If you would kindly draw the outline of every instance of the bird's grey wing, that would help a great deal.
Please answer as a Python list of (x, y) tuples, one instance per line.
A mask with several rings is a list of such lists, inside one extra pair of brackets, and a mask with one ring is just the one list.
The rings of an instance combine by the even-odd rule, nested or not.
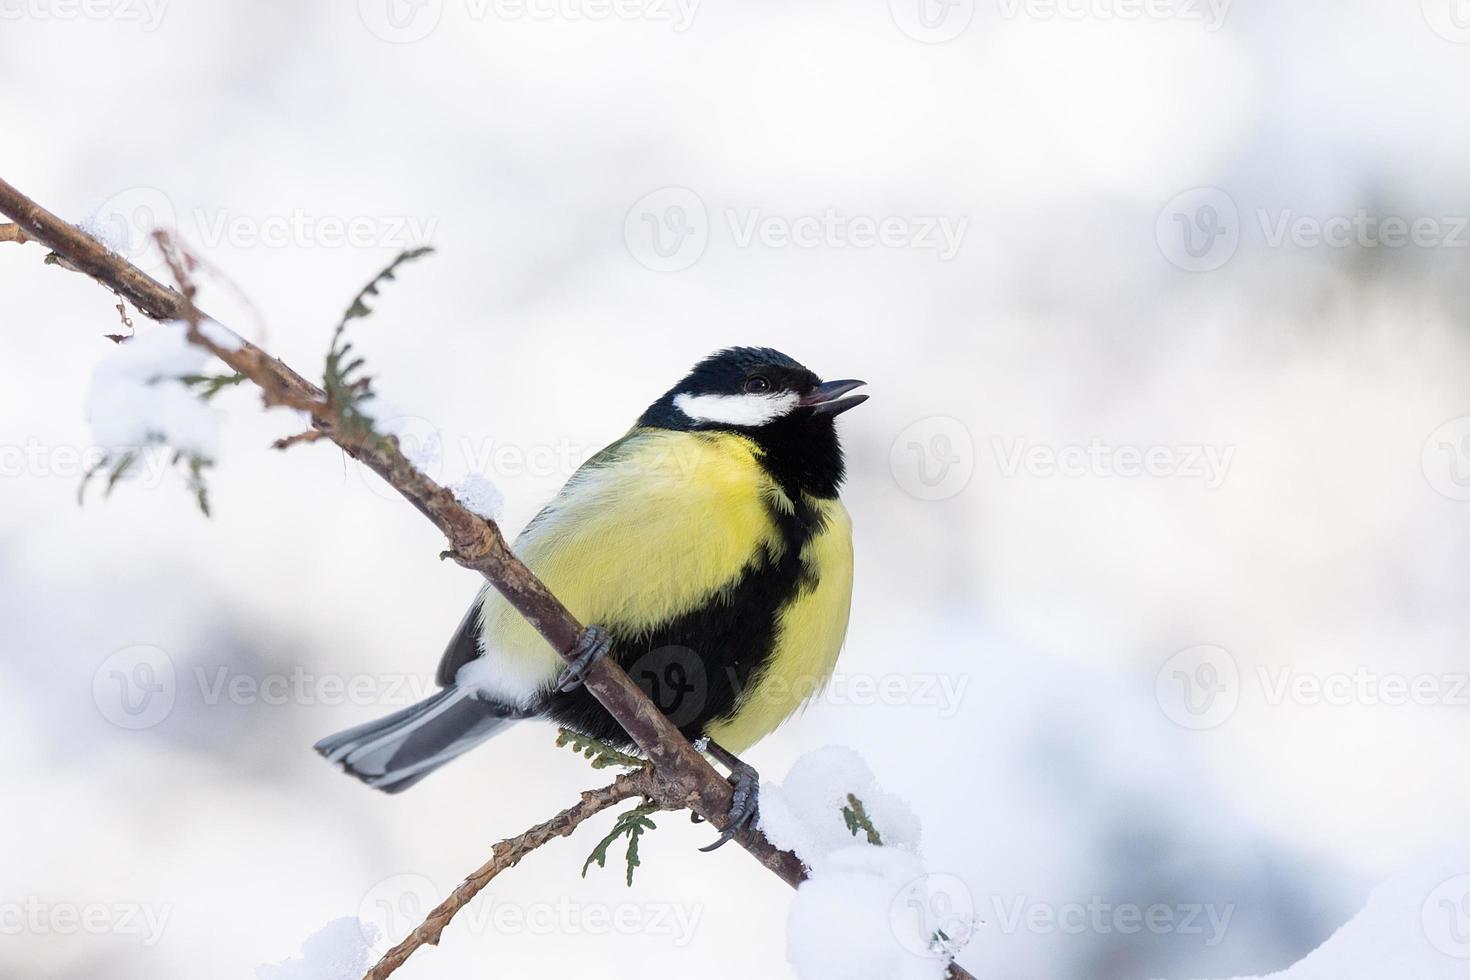
[[(445, 688), (452, 684), (459, 669), (482, 654), (480, 643), (482, 605), (490, 586), (486, 586), (477, 596), (460, 623), (441, 657), (436, 673), (436, 682)], [(634, 429), (587, 460), (567, 482), (558, 497), (570, 491), (576, 486), (579, 476), (592, 469), (610, 464), (618, 459), (623, 445), (636, 436), (639, 430)], [(527, 531), (547, 517), (557, 507), (554, 499), (527, 526)]]
[(484, 593), (483, 589), (465, 614), (443, 653), (436, 672), (436, 682), (442, 687), (451, 686), (460, 667), (481, 655), (479, 641), (480, 635), (481, 609)]

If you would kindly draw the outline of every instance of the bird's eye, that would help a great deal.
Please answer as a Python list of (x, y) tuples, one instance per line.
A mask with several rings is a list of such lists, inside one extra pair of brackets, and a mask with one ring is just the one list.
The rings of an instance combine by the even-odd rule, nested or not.
[(754, 376), (747, 380), (745, 384), (745, 392), (757, 394), (767, 392), (770, 388), (770, 382), (764, 376)]

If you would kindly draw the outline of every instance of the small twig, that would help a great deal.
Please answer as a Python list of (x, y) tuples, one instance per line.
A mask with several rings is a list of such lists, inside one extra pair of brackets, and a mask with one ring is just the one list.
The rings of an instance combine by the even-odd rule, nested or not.
[(705, 743), (704, 750), (717, 761), (733, 772), (737, 768), (742, 766), (743, 762), (738, 757), (715, 742), (711, 740)]
[(311, 443), (323, 437), (323, 432), (312, 429), (275, 440), (272, 444), (272, 448), (278, 450), (284, 450), (298, 444)]
[(193, 282), (190, 274), (195, 266), (194, 260), (174, 239), (170, 232), (162, 228), (152, 231), (152, 237), (159, 248), (181, 294), (184, 306), (181, 318), (188, 323), (192, 341), (204, 316), (193, 300), (197, 294), (197, 287)]
[(0, 242), (14, 242), (19, 244), (23, 244), (31, 240), (19, 225), (14, 223), (0, 224)]
[[(122, 325), (130, 331), (134, 331), (135, 329), (133, 322), (127, 313), (125, 301), (121, 300), (116, 304), (116, 306)], [(115, 343), (120, 343), (125, 340), (130, 338), (132, 334), (126, 336), (117, 334), (107, 335), (109, 339), (113, 339)]]
[(385, 980), (421, 946), (438, 944), (442, 932), (457, 912), (470, 902), (496, 876), (514, 866), (526, 855), (557, 837), (568, 836), (587, 819), (620, 802), (635, 797), (647, 797), (655, 792), (653, 774), (649, 767), (621, 776), (611, 784), (600, 789), (582, 792), (579, 802), (517, 836), (496, 844), (490, 860), (469, 876), (407, 937), (387, 952), (365, 976), (363, 980)]

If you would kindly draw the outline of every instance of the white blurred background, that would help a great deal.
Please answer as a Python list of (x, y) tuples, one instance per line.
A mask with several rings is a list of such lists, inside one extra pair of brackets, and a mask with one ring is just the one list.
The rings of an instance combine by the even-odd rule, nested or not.
[[(772, 344), (826, 376), (867, 378), (873, 399), (843, 419), (858, 562), (854, 615), (837, 682), (822, 700), (748, 755), (768, 778), (819, 745), (850, 745), (923, 819), (925, 860), (982, 922), (961, 961), (982, 980), (1228, 976), (1282, 969), (1319, 944), (1360, 906), (1372, 883), (1466, 826), (1470, 603), (1469, 138), (1461, 117), (1470, 73), (1470, 13), (1459, 0), (1150, 0), (867, 0), (863, 4), (628, 0), (332, 0), (327, 4), (0, 0), (0, 176), (157, 270), (145, 230), (170, 224), (212, 268), (203, 305), (307, 374), (318, 374), (332, 326), (354, 292), (403, 247), (430, 240), (439, 253), (404, 269), (352, 335), (416, 434), (441, 443), (444, 477), (482, 469), (506, 492), (506, 531), (515, 532), (574, 469), (705, 353), (727, 344)], [(295, 425), (244, 390), (227, 392), (211, 520), (198, 514), (177, 473), (147, 472), (77, 506), (80, 472), (95, 453), (83, 411), (90, 374), (121, 328), (112, 296), (30, 246), (0, 245), (0, 551), (0, 975), (43, 980), (254, 974), (334, 917), (360, 914), (397, 940), (499, 840), (546, 816), (604, 777), (526, 725), (397, 798), (370, 792), (317, 759), (311, 742), (421, 694), (477, 580), (445, 561), (433, 527), (329, 446), (268, 449)], [(529, 858), (399, 973), (407, 980), (601, 971), (603, 976), (785, 976), (786, 888), (733, 848), (701, 855), (710, 830), (663, 816), (631, 890), (617, 867), (578, 873), (609, 817)]]

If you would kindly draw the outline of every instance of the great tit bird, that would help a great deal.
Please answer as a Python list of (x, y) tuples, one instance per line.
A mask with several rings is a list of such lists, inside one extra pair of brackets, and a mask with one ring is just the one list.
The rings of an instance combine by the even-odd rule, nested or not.
[[(825, 381), (785, 354), (769, 348), (732, 348), (710, 355), (646, 410), (627, 434), (586, 461), (516, 539), (513, 550), (582, 623), (592, 624), (572, 669), (495, 590), (484, 587), (448, 644), (437, 670), (441, 692), (399, 712), (323, 739), (316, 750), (370, 786), (396, 794), (519, 719), (544, 718), (616, 746), (630, 743), (622, 728), (579, 683), (578, 674), (597, 656), (610, 654), (691, 741), (706, 737), (730, 756), (769, 734), (820, 689), (833, 671), (848, 625), (853, 573), (850, 517), (837, 496), (845, 468), (834, 419), (867, 399), (856, 380)], [(752, 795), (747, 785), (737, 806)]]

